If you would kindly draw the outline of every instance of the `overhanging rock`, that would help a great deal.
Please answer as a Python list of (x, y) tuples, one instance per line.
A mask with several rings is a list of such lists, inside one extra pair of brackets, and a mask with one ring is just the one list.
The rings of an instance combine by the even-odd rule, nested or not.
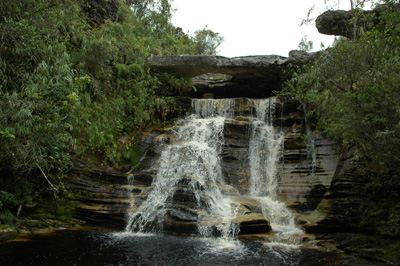
[[(343, 36), (349, 38), (354, 38), (354, 15), (352, 10), (345, 11), (343, 10), (329, 10), (318, 16), (315, 22), (317, 28), (319, 32), (323, 34), (330, 35)], [(389, 7), (391, 12), (399, 12), (400, 8), (400, 3), (397, 3), (392, 6), (386, 5), (380, 5), (371, 10), (363, 11), (365, 10), (356, 10), (357, 14), (357, 19), (356, 23), (357, 27), (356, 33), (358, 34), (359, 31), (362, 27), (365, 31), (373, 29), (371, 28), (386, 18), (382, 15)]]
[(186, 55), (162, 56), (155, 56), (151, 59), (150, 64), (153, 70), (161, 72), (167, 72), (177, 76), (194, 78), (192, 83), (196, 88), (196, 92), (191, 93), (190, 97), (200, 97), (207, 96), (215, 98), (236, 97), (246, 97), (261, 98), (271, 96), (274, 90), (280, 90), (283, 82), (289, 75), (290, 64), (296, 65), (300, 65), (308, 62), (314, 58), (317, 53), (307, 53), (300, 51), (290, 51), (289, 57), (285, 57), (276, 55), (250, 56), (229, 58), (220, 56)]

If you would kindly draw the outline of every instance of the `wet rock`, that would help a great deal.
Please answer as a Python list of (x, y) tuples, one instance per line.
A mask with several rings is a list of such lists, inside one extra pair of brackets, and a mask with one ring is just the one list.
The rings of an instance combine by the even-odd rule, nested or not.
[(180, 207), (180, 209), (178, 204), (177, 206), (167, 209), (166, 214), (162, 217), (163, 231), (166, 232), (176, 234), (197, 234), (198, 214), (185, 208)]
[(183, 204), (188, 207), (193, 208), (194, 208), (198, 207), (202, 205), (203, 206), (206, 204), (204, 200), (203, 200), (199, 202), (198, 201), (196, 194), (191, 190), (189, 189), (185, 189), (179, 188), (181, 189), (177, 189), (173, 196), (172, 201), (173, 204)]
[[(130, 193), (140, 193), (147, 188), (128, 184), (128, 174), (124, 173), (111, 172), (106, 169), (92, 168), (88, 165), (80, 164), (76, 164), (71, 174), (69, 188), (73, 193), (73, 198), (81, 203), (75, 210), (74, 217), (98, 226), (106, 226), (116, 228), (123, 228), (125, 225), (125, 216), (130, 206), (131, 202), (129, 197)], [(109, 183), (116, 182), (113, 184)]]
[(320, 184), (315, 184), (309, 192), (305, 195), (306, 201), (299, 206), (299, 211), (304, 212), (308, 212), (314, 210), (315, 210), (322, 200), (327, 191), (327, 189), (324, 185)]
[(238, 224), (239, 226), (239, 235), (254, 234), (267, 233), (271, 231), (272, 229), (269, 222), (261, 215), (254, 215), (248, 214), (250, 215), (246, 215), (238, 216), (233, 222)]
[(167, 233), (176, 234), (188, 234), (190, 235), (194, 234), (198, 234), (197, 225), (197, 221), (178, 221), (173, 219), (169, 216), (165, 216), (163, 219), (163, 231)]

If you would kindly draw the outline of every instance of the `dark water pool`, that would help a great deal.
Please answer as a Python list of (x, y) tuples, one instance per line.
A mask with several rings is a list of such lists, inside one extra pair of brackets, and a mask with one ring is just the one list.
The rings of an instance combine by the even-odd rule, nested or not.
[(50, 235), (38, 235), (31, 238), (30, 242), (9, 242), (0, 244), (0, 266), (35, 265), (58, 265), (63, 266), (110, 265), (188, 265), (192, 266), (197, 265), (299, 265), (303, 266), (316, 265), (338, 265), (337, 258), (334, 254), (325, 253), (317, 250), (288, 247), (270, 247), (261, 241), (237, 241), (233, 243), (225, 243), (210, 239), (204, 239), (191, 237), (186, 238), (167, 235), (137, 235), (118, 233), (99, 230), (62, 230)]

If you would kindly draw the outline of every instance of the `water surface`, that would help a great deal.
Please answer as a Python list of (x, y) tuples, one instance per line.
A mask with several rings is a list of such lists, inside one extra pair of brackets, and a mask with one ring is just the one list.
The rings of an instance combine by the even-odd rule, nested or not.
[(315, 265), (338, 265), (337, 256), (317, 250), (286, 246), (274, 246), (268, 245), (262, 241), (237, 241), (225, 243), (209, 238), (183, 237), (159, 234), (145, 234), (137, 235), (126, 233), (119, 233), (100, 230), (62, 230), (50, 235), (37, 235), (30, 238), (29, 242), (8, 242), (0, 244), (0, 258), (2, 266), (33, 265), (85, 266), (90, 265), (96, 266), (103, 265), (192, 265), (274, 265), (300, 265), (304, 266)]

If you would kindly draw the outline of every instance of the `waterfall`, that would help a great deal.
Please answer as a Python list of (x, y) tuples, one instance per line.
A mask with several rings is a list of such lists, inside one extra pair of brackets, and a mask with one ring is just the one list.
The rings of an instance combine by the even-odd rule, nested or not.
[(136, 212), (129, 214), (126, 231), (163, 231), (163, 220), (173, 206), (175, 193), (180, 192), (190, 193), (197, 212), (197, 231), (203, 236), (217, 235), (227, 240), (236, 238), (239, 231), (238, 223), (233, 221), (240, 215), (244, 215), (243, 206), (239, 203), (235, 202), (234, 197), (224, 194), (224, 178), (221, 167), (221, 157), (224, 144), (224, 128), (226, 119), (236, 120), (242, 115), (250, 115), (245, 120), (242, 116), (239, 120), (249, 124), (249, 167), (250, 171), (249, 197), (257, 200), (262, 210), (262, 214), (270, 223), (274, 232), (291, 231), (296, 229), (294, 216), (284, 203), (277, 200), (279, 171), (278, 166), (282, 158), (284, 135), (282, 128), (273, 126), (276, 98), (264, 99), (192, 99), (192, 113), (178, 123), (174, 128), (175, 135), (169, 144), (163, 150), (157, 165), (157, 173), (152, 185), (153, 187), (146, 200)]
[[(187, 116), (176, 132), (176, 143), (167, 146), (162, 153), (153, 189), (149, 195), (147, 200), (136, 213), (130, 215), (126, 231), (143, 231), (149, 228), (162, 230), (162, 221), (156, 220), (166, 214), (168, 204), (173, 197), (180, 183), (185, 182), (191, 192), (195, 197), (198, 206), (204, 205), (202, 197), (206, 199), (206, 213), (202, 218), (206, 220), (218, 219), (216, 227), (220, 236), (227, 238), (236, 236), (238, 230), (231, 222), (236, 216), (238, 205), (228, 197), (223, 195), (219, 187), (223, 182), (220, 159), (220, 155), (223, 142), (223, 132), (225, 119), (231, 109), (232, 100), (221, 100), (193, 101), (194, 114)], [(199, 223), (199, 232), (205, 236), (209, 236), (213, 233), (209, 226)]]
[(250, 172), (250, 196), (255, 197), (258, 199), (262, 207), (264, 217), (270, 222), (274, 231), (290, 231), (292, 232), (297, 231), (294, 214), (286, 207), (285, 203), (277, 200), (278, 184), (278, 164), (282, 156), (283, 145), (284, 139), (284, 135), (281, 129), (273, 126), (273, 119), (275, 111), (276, 98), (270, 98), (268, 99), (250, 100), (255, 107), (256, 116), (251, 125), (251, 137), (249, 142)]
[(249, 144), (250, 164), (250, 195), (255, 197), (262, 196), (268, 196), (274, 199), (276, 198), (277, 188), (277, 175), (278, 170), (277, 165), (281, 156), (284, 137), (283, 133), (278, 129), (277, 131), (273, 126), (272, 119), (275, 109), (275, 98), (270, 98), (272, 99), (251, 100), (256, 108), (256, 118), (251, 125), (251, 136)]

